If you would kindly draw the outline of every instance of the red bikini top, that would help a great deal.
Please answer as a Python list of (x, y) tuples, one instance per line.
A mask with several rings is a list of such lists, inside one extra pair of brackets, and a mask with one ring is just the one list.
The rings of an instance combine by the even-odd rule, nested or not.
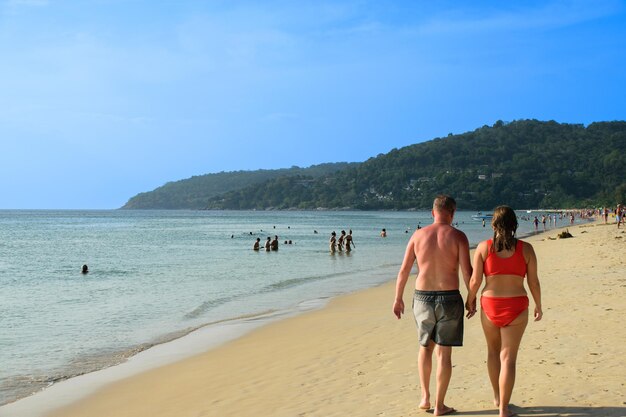
[(487, 257), (484, 262), (483, 269), (485, 276), (502, 275), (515, 275), (524, 278), (527, 271), (527, 265), (523, 253), (523, 245), (522, 241), (518, 240), (517, 241), (513, 255), (507, 258), (500, 258), (492, 249), (493, 243), (491, 238), (487, 242), (489, 250)]

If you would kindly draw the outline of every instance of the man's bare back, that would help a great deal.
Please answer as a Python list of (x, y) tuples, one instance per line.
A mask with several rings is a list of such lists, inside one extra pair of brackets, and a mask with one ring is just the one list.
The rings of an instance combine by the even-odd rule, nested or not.
[(434, 222), (430, 225), (415, 231), (407, 246), (403, 262), (398, 275), (396, 290), (396, 299), (394, 303), (394, 313), (399, 319), (404, 312), (403, 292), (412, 268), (417, 260), (418, 274), (415, 285), (416, 290), (425, 291), (459, 290), (459, 265), (467, 288), (472, 271), (471, 263), (469, 255), (469, 243), (465, 234), (451, 226), (454, 211), (440, 210), (433, 209)]
[(412, 245), (419, 272), (415, 284), (416, 290), (435, 291), (454, 290), (459, 288), (459, 273), (460, 254), (467, 253), (468, 243), (466, 235), (448, 224), (442, 223), (435, 223), (414, 232), (409, 245)]

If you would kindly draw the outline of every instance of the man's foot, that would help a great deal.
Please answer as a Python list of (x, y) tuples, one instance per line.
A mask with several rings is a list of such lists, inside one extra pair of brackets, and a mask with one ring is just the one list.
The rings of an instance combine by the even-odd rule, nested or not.
[(436, 416), (438, 416), (449, 415), (455, 413), (457, 410), (451, 407), (444, 406), (442, 409), (437, 409), (436, 407), (433, 414)]

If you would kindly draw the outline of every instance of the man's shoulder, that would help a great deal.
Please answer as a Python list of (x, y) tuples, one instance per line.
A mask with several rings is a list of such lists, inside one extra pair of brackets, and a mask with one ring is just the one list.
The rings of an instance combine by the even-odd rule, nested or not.
[(461, 230), (457, 228), (453, 227), (455, 233), (460, 237), (467, 239), (467, 237), (465, 233)]
[(463, 231), (462, 231), (450, 225), (448, 229), (446, 229), (446, 232), (447, 236), (455, 241), (461, 243), (469, 241), (466, 235)]
[(430, 225), (423, 227), (414, 231), (411, 237), (411, 240), (416, 240), (420, 239), (425, 236), (427, 236), (433, 233), (434, 232), (433, 225)]

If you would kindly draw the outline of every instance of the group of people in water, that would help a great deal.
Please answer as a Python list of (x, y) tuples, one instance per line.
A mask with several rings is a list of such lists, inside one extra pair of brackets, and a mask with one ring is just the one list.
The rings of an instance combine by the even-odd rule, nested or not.
[[(278, 236), (276, 234), (272, 240), (268, 235), (264, 245), (265, 251), (277, 251), (279, 246)], [(257, 237), (257, 238), (253, 246), (253, 250), (258, 251), (261, 249), (261, 242), (260, 244), (261, 239)], [(292, 244), (291, 240), (283, 242), (286, 244)]]
[[(355, 245), (351, 230), (346, 234), (345, 230), (342, 230), (340, 235), (337, 239), (337, 234), (334, 230), (331, 234), (331, 237), (329, 243), (331, 253), (340, 252), (344, 251), (349, 253)], [(271, 237), (267, 237), (264, 246), (265, 251), (277, 251), (279, 247), (278, 237), (276, 234), (272, 240)], [(260, 251), (262, 247), (261, 244), (261, 240), (258, 236), (253, 245), (253, 251)], [(292, 240), (286, 240), (283, 244), (293, 244)], [(314, 234), (318, 233), (315, 229)]]
[[(470, 320), (477, 312), (478, 291), (485, 280), (480, 299), (480, 316), (487, 346), (487, 369), (494, 397), (494, 405), (498, 408), (500, 417), (509, 417), (515, 414), (508, 410), (515, 380), (517, 355), (522, 337), (529, 320), (529, 299), (524, 284), (525, 280), (534, 302), (532, 312), (535, 322), (543, 318), (540, 284), (537, 271), (537, 258), (531, 244), (516, 238), (518, 223), (514, 210), (506, 205), (495, 208), (491, 222), (493, 238), (480, 242), (474, 253), (473, 266), (470, 260), (468, 237), (452, 225), (456, 209), (456, 201), (448, 195), (441, 195), (434, 199), (432, 212), (434, 220), (432, 224), (415, 231), (407, 246), (403, 262), (397, 277), (395, 297), (392, 310), (399, 320), (406, 310), (402, 296), (412, 268), (416, 262), (418, 268), (413, 299), (413, 311), (417, 327), (419, 342), (418, 369), (421, 388), (420, 408), (433, 410), (433, 415), (440, 416), (457, 412), (454, 408), (447, 406), (444, 402), (452, 371), (452, 346), (463, 346), (464, 314)], [(433, 405), (431, 401), (430, 382), (433, 352), (437, 352), (437, 388)], [(468, 292), (467, 299), (464, 303), (459, 290), (459, 269)]]
[(340, 235), (337, 239), (337, 235), (335, 231), (332, 232), (329, 240), (329, 244), (330, 252), (332, 253), (345, 251), (350, 253), (352, 249), (355, 246), (352, 234), (352, 230), (350, 229), (347, 235), (345, 231), (346, 230), (342, 230)]

